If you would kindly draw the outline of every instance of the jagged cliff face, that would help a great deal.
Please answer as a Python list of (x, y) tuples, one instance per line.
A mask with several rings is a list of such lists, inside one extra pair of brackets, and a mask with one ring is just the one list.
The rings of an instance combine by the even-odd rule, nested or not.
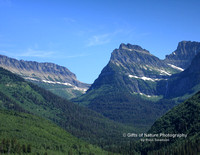
[[(198, 91), (200, 90), (200, 51), (194, 58), (191, 63), (191, 64), (187, 69), (171, 78), (171, 79), (165, 82), (167, 86), (167, 88), (165, 96), (166, 98), (181, 97), (185, 95), (186, 94), (190, 96), (194, 94)], [(166, 88), (166, 86), (162, 86), (164, 87), (160, 89), (162, 89)]]
[[(200, 53), (196, 55), (188, 69), (184, 70), (183, 69), (158, 58), (154, 56), (140, 46), (128, 44), (121, 44), (120, 47), (112, 52), (110, 61), (104, 68), (98, 77), (86, 93), (74, 101), (80, 104), (87, 105), (88, 108), (96, 111), (113, 120), (125, 123), (139, 127), (144, 126), (149, 126), (159, 117), (175, 105), (175, 102), (179, 102), (187, 98), (192, 95), (200, 89), (200, 69), (199, 71)], [(186, 53), (190, 51), (188, 48)]]
[(161, 78), (166, 76), (170, 76), (172, 73), (177, 72), (177, 70), (168, 65), (158, 58), (149, 53), (150, 52), (146, 50), (137, 45), (133, 45), (129, 44), (125, 45), (126, 44), (121, 44), (119, 48), (119, 49), (114, 50), (111, 56), (111, 58), (110, 62), (120, 67), (120, 68), (125, 74), (134, 75), (139, 77), (143, 77), (143, 76), (151, 78)]
[(200, 52), (200, 44), (199, 42), (183, 41), (181, 42), (179, 42), (177, 49), (169, 55), (167, 55), (164, 61), (167, 63), (177, 66), (183, 69), (186, 69), (190, 64), (192, 60), (195, 56), (196, 55)]
[(125, 89), (132, 93), (137, 93), (147, 95), (157, 95), (156, 88), (156, 83), (161, 80), (168, 79), (172, 74), (180, 72), (180, 69), (178, 69), (167, 64), (163, 61), (149, 53), (150, 52), (146, 50), (137, 45), (125, 44), (121, 44), (119, 48), (114, 50), (111, 55), (111, 58), (108, 64), (102, 71), (98, 78), (91, 87), (90, 90), (101, 87), (102, 85), (112, 83), (112, 81), (116, 81), (115, 85), (119, 84), (117, 85), (120, 87), (125, 87)]
[[(157, 84), (161, 81), (165, 81), (170, 78), (172, 74), (180, 72), (180, 70), (174, 68), (167, 64), (162, 60), (154, 56), (148, 51), (137, 45), (125, 44), (121, 44), (118, 49), (116, 49), (112, 52), (110, 60), (108, 64), (104, 68), (98, 77), (89, 89), (86, 94), (75, 100), (78, 103), (87, 105), (87, 107), (98, 112), (111, 119), (117, 121), (138, 127), (144, 128), (148, 127), (160, 116), (168, 109), (165, 107), (169, 107), (173, 105), (173, 102), (171, 102), (167, 105), (163, 106), (161, 102), (158, 104), (150, 101), (149, 99), (158, 99), (162, 95), (157, 90)], [(164, 84), (160, 85), (164, 87)]]
[(76, 76), (66, 68), (64, 67), (62, 67), (52, 63), (40, 63), (32, 61), (25, 61), (21, 60), (19, 61), (15, 59), (10, 58), (1, 55), (0, 58), (0, 65), (5, 68), (13, 72), (25, 77), (33, 77), (31, 78), (36, 79), (40, 78), (42, 80), (46, 80), (64, 82), (71, 82), (76, 79)]
[[(137, 45), (125, 44), (121, 44), (119, 48), (114, 50), (111, 55), (111, 58), (107, 66), (104, 68), (99, 76), (92, 85), (88, 91), (98, 89), (105, 85), (112, 85), (116, 88), (122, 89), (127, 91), (131, 93), (143, 95), (148, 97), (161, 95), (165, 97), (174, 96), (178, 96), (182, 95), (188, 91), (188, 89), (183, 90), (183, 88), (187, 88), (189, 86), (191, 88), (195, 86), (194, 80), (190, 80), (190, 78), (187, 78), (187, 85), (184, 80), (180, 80), (184, 75), (189, 77), (191, 73), (193, 74), (192, 70), (196, 70), (195, 74), (198, 69), (198, 61), (192, 61), (200, 52), (200, 42), (183, 41), (178, 44), (178, 48), (171, 54), (167, 56), (165, 60), (161, 60), (153, 55), (148, 51)], [(177, 73), (184, 72), (184, 73), (179, 74), (174, 77), (173, 74)], [(189, 66), (191, 72), (187, 71), (183, 71), (188, 68)], [(174, 87), (171, 91), (170, 87)], [(170, 81), (177, 81), (175, 83)], [(178, 78), (178, 81), (174, 80)], [(191, 62), (193, 63), (191, 66)], [(173, 96), (171, 92), (173, 92)]]
[[(60, 88), (57, 90), (54, 90), (54, 92), (59, 91), (65, 91), (70, 94), (70, 92), (73, 97), (77, 97), (76, 96), (73, 92), (74, 90), (79, 91), (81, 92), (79, 93), (84, 93), (89, 87), (91, 85), (80, 82), (76, 79), (76, 75), (70, 71), (65, 67), (60, 66), (52, 63), (40, 63), (32, 61), (26, 61), (13, 59), (6, 56), (0, 55), (0, 66), (8, 70), (21, 76), (26, 79), (36, 83), (38, 84), (42, 83), (47, 84), (50, 90), (55, 89), (50, 86), (49, 85), (55, 86), (56, 85), (59, 85)], [(61, 86), (65, 86), (69, 88), (61, 88)], [(56, 86), (56, 89), (58, 88), (58, 86)]]

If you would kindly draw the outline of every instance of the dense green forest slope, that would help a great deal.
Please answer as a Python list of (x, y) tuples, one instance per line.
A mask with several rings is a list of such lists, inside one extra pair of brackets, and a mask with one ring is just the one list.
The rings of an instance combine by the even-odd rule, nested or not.
[(90, 144), (84, 142), (73, 136), (67, 132), (51, 122), (36, 116), (29, 114), (12, 111), (0, 110), (0, 154), (3, 153), (7, 154), (11, 153), (22, 154), (30, 153), (31, 154), (36, 154), (38, 153), (43, 154), (45, 153), (54, 155), (55, 154), (107, 154), (109, 153), (97, 147), (95, 147)]
[[(175, 107), (155, 122), (153, 126), (151, 128), (148, 133), (151, 134), (158, 134), (162, 133), (166, 135), (169, 134), (173, 135), (172, 134), (176, 135), (174, 138), (169, 136), (165, 137), (160, 137), (160, 139), (166, 139), (170, 140), (166, 142), (165, 141), (157, 142), (146, 142), (142, 151), (143, 154), (164, 154), (169, 155), (174, 154), (189, 155), (196, 154), (194, 155), (200, 154), (200, 92), (198, 92), (198, 93), (189, 99), (179, 105)], [(185, 135), (187, 136), (182, 136)]]
[(19, 60), (5, 56), (0, 54), (0, 67), (10, 71), (15, 74), (19, 75), (25, 79), (34, 83), (56, 94), (57, 95), (65, 98), (68, 99), (80, 96), (82, 94), (88, 89), (90, 85), (82, 82), (78, 81), (75, 74), (65, 67), (52, 63), (46, 63), (48, 62), (41, 63), (34, 61), (29, 61)]
[[(165, 113), (176, 105), (182, 102), (192, 96), (200, 90), (200, 53), (198, 52), (200, 48), (200, 44), (196, 42), (184, 41), (179, 43), (177, 50), (167, 57), (166, 61), (161, 60), (153, 55), (148, 51), (137, 45), (125, 44), (121, 44), (120, 47), (112, 52), (110, 60), (98, 77), (85, 94), (73, 100), (76, 103), (87, 107), (102, 114), (112, 120), (139, 128), (148, 130), (155, 121)], [(184, 69), (176, 66), (176, 64), (184, 67)], [(174, 56), (176, 52), (180, 57)]]
[[(94, 144), (101, 146), (106, 149), (114, 148), (120, 145), (124, 142), (124, 138), (121, 136), (125, 132), (136, 131), (136, 129), (132, 127), (128, 127), (110, 120), (95, 112), (86, 108), (81, 107), (66, 100), (55, 95), (50, 92), (35, 85), (27, 82), (23, 79), (16, 75), (0, 67), (0, 108), (3, 109), (14, 110), (24, 112), (28, 112), (42, 117), (52, 121), (66, 130), (75, 136), (82, 139)], [(117, 149), (113, 149), (114, 151)]]

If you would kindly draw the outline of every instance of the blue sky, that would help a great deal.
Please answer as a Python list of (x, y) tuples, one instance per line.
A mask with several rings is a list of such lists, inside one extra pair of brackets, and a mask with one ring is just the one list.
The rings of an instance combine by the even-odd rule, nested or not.
[(92, 83), (98, 76), (103, 68), (109, 61), (111, 53), (114, 49), (119, 47), (120, 43), (129, 43), (139, 45), (146, 49), (159, 58), (164, 59), (165, 55), (171, 53), (176, 49), (178, 42), (183, 40), (200, 41), (200, 0), (72, 0), (0, 0), (0, 54), (19, 59), (43, 62), (52, 62), (66, 67), (77, 75), (78, 80), (88, 83)]

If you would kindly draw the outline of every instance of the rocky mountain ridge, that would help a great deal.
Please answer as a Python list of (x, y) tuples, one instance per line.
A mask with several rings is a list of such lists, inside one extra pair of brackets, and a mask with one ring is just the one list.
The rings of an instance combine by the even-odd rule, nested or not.
[[(166, 90), (165, 96), (166, 98), (181, 97), (185, 95), (186, 94), (190, 96), (194, 94), (198, 91), (200, 90), (200, 55), (200, 51), (194, 58), (187, 69), (180, 73), (172, 77), (167, 81), (165, 81), (166, 85), (165, 83), (166, 86), (162, 86), (167, 89)], [(161, 89), (165, 90), (163, 88)]]
[[(176, 63), (170, 64), (164, 60), (161, 60), (151, 54), (146, 50), (137, 45), (121, 44), (119, 48), (114, 50), (111, 55), (111, 59), (101, 72), (99, 76), (84, 95), (74, 100), (76, 102), (86, 106), (93, 110), (94, 110), (113, 120), (137, 126), (144, 126), (148, 127), (159, 117), (175, 105), (181, 102), (200, 90), (199, 58), (199, 54), (193, 59), (192, 63), (188, 61), (190, 65), (184, 70), (176, 65)], [(193, 50), (188, 50), (189, 52)]]
[(180, 41), (178, 45), (176, 50), (169, 55), (166, 55), (166, 57), (164, 61), (167, 63), (174, 65), (183, 69), (186, 69), (190, 64), (192, 60), (197, 54), (198, 53), (200, 52), (200, 42), (190, 41)]
[[(60, 86), (59, 91), (63, 91), (70, 95), (68, 96), (75, 96), (74, 92), (72, 91), (77, 91), (81, 93), (81, 94), (86, 92), (85, 91), (89, 88), (90, 84), (83, 83), (77, 80), (76, 75), (69, 70), (65, 67), (57, 65), (53, 63), (49, 63), (45, 62), (46, 63), (40, 63), (33, 61), (27, 61), (14, 59), (3, 55), (0, 55), (0, 67), (1, 67), (21, 76), (22, 77), (30, 81), (40, 85), (42, 82), (42, 84), (46, 84), (50, 90), (55, 89), (53, 88), (56, 84), (56, 89)], [(66, 87), (67, 88), (62, 88), (62, 87)]]
[[(114, 50), (111, 55), (110, 61), (104, 68), (99, 76), (91, 86), (88, 92), (91, 90), (100, 88), (103, 85), (110, 85), (108, 84), (116, 78), (119, 83), (119, 87), (125, 87), (129, 92), (148, 96), (146, 97), (161, 95), (165, 95), (164, 91), (160, 91), (159, 85), (160, 81), (165, 81), (174, 77), (170, 75), (179, 73), (183, 71), (190, 66), (193, 59), (198, 53), (200, 50), (200, 43), (196, 42), (187, 41), (183, 41), (178, 44), (177, 50), (171, 54), (167, 56), (165, 60), (162, 60), (153, 55), (147, 50), (137, 45), (125, 44), (124, 43), (120, 44), (119, 48)], [(163, 92), (163, 94), (160, 93)]]
[[(137, 45), (125, 44), (121, 44), (118, 49), (116, 49), (112, 52), (110, 60), (108, 64), (102, 71), (98, 78), (92, 85), (89, 90), (91, 90), (97, 88), (103, 84), (109, 84), (111, 80), (112, 81), (113, 81), (112, 76), (121, 77), (125, 86), (132, 93), (144, 94), (149, 95), (156, 95), (155, 88), (156, 84), (155, 83), (160, 80), (167, 79), (173, 74), (180, 72), (180, 69), (175, 66), (169, 65), (162, 60), (153, 55), (148, 51)], [(146, 89), (149, 85), (150, 89)], [(103, 80), (103, 79), (107, 79), (108, 80)]]

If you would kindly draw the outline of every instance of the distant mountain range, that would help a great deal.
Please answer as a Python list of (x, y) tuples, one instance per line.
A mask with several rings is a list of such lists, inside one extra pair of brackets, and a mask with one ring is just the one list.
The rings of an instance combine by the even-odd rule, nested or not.
[(119, 47), (112, 52), (110, 60), (106, 66), (103, 69), (99, 76), (91, 86), (77, 80), (75, 74), (70, 71), (66, 68), (52, 63), (41, 63), (29, 61), (17, 60), (6, 56), (0, 55), (0, 66), (17, 74), (29, 81), (33, 82), (46, 89), (62, 97), (69, 99), (79, 104), (84, 105), (91, 109), (96, 111), (113, 120), (142, 128), (150, 127), (154, 121), (177, 103), (183, 101), (200, 90), (199, 65), (200, 42), (183, 41), (178, 44), (178, 48), (163, 60), (160, 59), (153, 55), (147, 50), (137, 45), (126, 44), (122, 43)]
[[(101, 149), (113, 152), (124, 154), (196, 154), (200, 153), (199, 117), (200, 79), (200, 42), (182, 41), (178, 45), (176, 50), (162, 60), (153, 55), (147, 50), (137, 45), (126, 44), (122, 43), (119, 47), (112, 52), (110, 60), (101, 72), (99, 76), (92, 85), (86, 84), (77, 80), (75, 74), (70, 71), (66, 68), (52, 63), (41, 63), (30, 61), (17, 60), (6, 56), (0, 55), (0, 113), (1, 119), (0, 124), (0, 153), (31, 153), (74, 154), (111, 154)], [(177, 134), (181, 133), (189, 135), (186, 139), (171, 139), (166, 143), (159, 142), (153, 143), (148, 143), (136, 142), (138, 138), (131, 140), (126, 135), (126, 133), (146, 133), (150, 134), (165, 133)], [(100, 146), (101, 148), (96, 147), (86, 142)], [(71, 101), (81, 105), (81, 106), (72, 103)], [(63, 98), (72, 99), (70, 101)]]
[(196, 56), (198, 52), (199, 54), (200, 48), (200, 42), (183, 41), (179, 43), (177, 49), (169, 55), (167, 55), (164, 61), (167, 63), (171, 64), (184, 69), (188, 68), (188, 67), (190, 64), (192, 60), (195, 56), (195, 54)]
[[(116, 49), (112, 52), (110, 60), (104, 68), (99, 76), (84, 95), (74, 100), (74, 102), (84, 105), (96, 111), (113, 120), (137, 126), (150, 126), (154, 121), (168, 110), (178, 103), (179, 103), (193, 95), (200, 90), (199, 66), (200, 44), (197, 42), (183, 41), (179, 43), (177, 48), (171, 55), (167, 56), (165, 60), (161, 60), (153, 55), (148, 51), (137, 45), (125, 44), (121, 44), (118, 49)], [(172, 55), (178, 55), (173, 57)]]
[[(47, 121), (42, 124), (42, 120), (45, 119), (50, 121), (59, 126), (64, 129), (71, 134), (83, 140), (96, 145), (103, 145), (104, 148), (110, 147), (114, 144), (118, 145), (123, 143), (124, 138), (122, 136), (123, 133), (126, 132), (136, 131), (136, 128), (131, 127), (112, 121), (98, 113), (87, 108), (79, 106), (48, 91), (30, 82), (25, 81), (24, 79), (19, 76), (8, 71), (0, 67), (0, 114), (5, 114), (4, 111), (13, 111), (17, 113), (11, 115), (22, 115), (25, 121), (29, 120), (37, 126), (37, 122), (34, 118), (38, 119), (38, 123), (40, 130), (44, 129), (44, 133), (48, 129), (48, 123)], [(16, 123), (12, 125), (14, 131), (17, 126), (22, 127), (17, 132), (21, 132), (18, 139), (23, 139), (27, 142), (28, 138), (22, 136), (24, 135), (33, 133), (33, 125), (25, 134), (25, 130), (23, 130), (23, 122), (16, 124), (18, 119), (16, 116)], [(4, 136), (6, 139), (6, 132), (2, 131), (2, 126), (7, 125), (1, 121), (0, 124), (0, 142)], [(56, 140), (53, 140), (53, 138), (57, 139), (59, 135), (56, 135), (53, 137), (49, 137), (52, 145), (56, 143)], [(10, 133), (11, 131), (7, 134), (12, 138), (15, 132)], [(31, 143), (34, 141), (34, 145), (40, 148), (39, 144), (38, 142), (38, 146), (35, 139)], [(27, 113), (34, 115), (31, 121), (31, 115), (27, 115), (21, 113)], [(60, 130), (56, 126), (54, 132), (59, 132)], [(39, 135), (36, 136), (40, 139), (42, 138)], [(52, 127), (52, 123), (49, 126)], [(53, 135), (50, 132), (49, 135)], [(34, 116), (39, 116), (37, 118)], [(60, 145), (61, 142), (57, 144)], [(67, 134), (62, 135), (66, 136)], [(73, 140), (73, 137), (70, 138)], [(22, 114), (18, 114), (19, 112)], [(64, 137), (60, 139), (62, 140)]]
[[(184, 100), (190, 96), (193, 95), (200, 90), (200, 52), (198, 52), (195, 56), (190, 63), (190, 65), (182, 72), (178, 74), (172, 76), (169, 80), (165, 81), (161, 81), (159, 84), (160, 88), (159, 87), (160, 92), (162, 92), (165, 98), (171, 99), (174, 98), (183, 98), (183, 100)], [(164, 92), (161, 91), (164, 90)], [(161, 86), (162, 85), (164, 86)]]
[(2, 67), (10, 71), (19, 75), (27, 80), (28, 80), (37, 84), (65, 98), (71, 99), (70, 98), (76, 97), (84, 93), (88, 89), (90, 85), (81, 82), (76, 79), (76, 75), (70, 71), (65, 67), (60, 66), (52, 63), (40, 63), (33, 61), (29, 61), (19, 60), (7, 57), (7, 56), (0, 55), (0, 67)]
[[(150, 53), (146, 50), (137, 45), (126, 44), (121, 44), (119, 48), (114, 50), (111, 55), (110, 61), (102, 71), (98, 78), (97, 78), (88, 91), (89, 92), (94, 89), (98, 89), (104, 85), (119, 85), (121, 90), (124, 85), (124, 89), (126, 89), (131, 93), (135, 93), (149, 97), (159, 95), (165, 95), (166, 92), (160, 93), (159, 84), (160, 81), (166, 81), (169, 79), (171, 79), (173, 74), (178, 73), (183, 71), (189, 67), (194, 57), (199, 53), (200, 49), (200, 43), (196, 42), (188, 42), (184, 41), (179, 43), (177, 49), (171, 55), (167, 56), (165, 60), (161, 60)], [(113, 83), (114, 79), (118, 79), (118, 83)]]
[(119, 83), (113, 83), (113, 85), (118, 85), (121, 89), (124, 85), (124, 89), (126, 89), (130, 92), (148, 96), (151, 95), (157, 95), (155, 82), (156, 83), (161, 80), (168, 79), (172, 74), (180, 72), (181, 69), (172, 65), (170, 65), (149, 53), (150, 52), (146, 50), (137, 45), (126, 44), (121, 44), (119, 48), (120, 49), (116, 49), (112, 52), (110, 60), (107, 66), (104, 68), (99, 76), (92, 85), (88, 91), (102, 87), (102, 85), (107, 85), (105, 84), (111, 85), (115, 78), (117, 79)]

